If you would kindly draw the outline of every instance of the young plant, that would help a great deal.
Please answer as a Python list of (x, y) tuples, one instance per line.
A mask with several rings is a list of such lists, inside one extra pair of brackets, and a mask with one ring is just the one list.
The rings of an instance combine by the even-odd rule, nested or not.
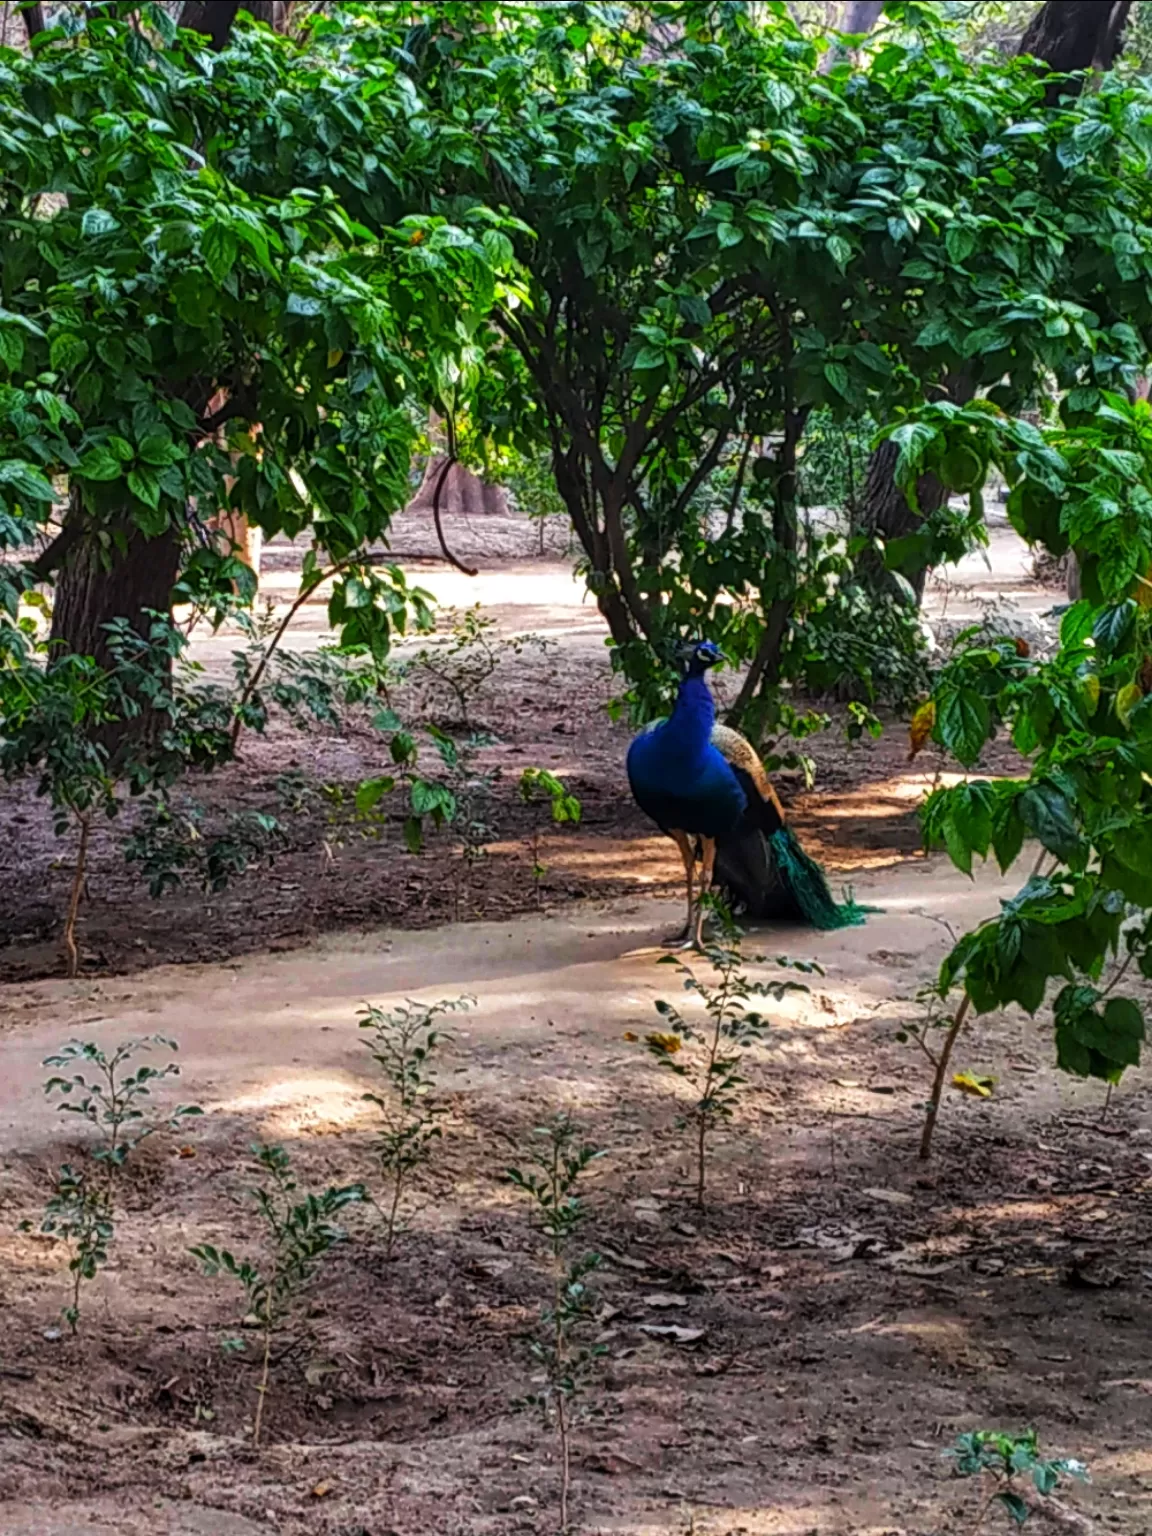
[(453, 919), (459, 922), (463, 902), (470, 889), (475, 866), (484, 858), (488, 846), (498, 834), (490, 819), (494, 784), (501, 774), (499, 769), (481, 773), (476, 767), (474, 760), (478, 751), (490, 743), (490, 738), (475, 734), (461, 741), (438, 731), (433, 731), (435, 743), (447, 771), (447, 785), (436, 787), (447, 791), (447, 798), (451, 805), (450, 819), (460, 848), (460, 861), (456, 867), (453, 889)]
[(44, 1060), (43, 1065), (64, 1070), (87, 1067), (90, 1072), (72, 1070), (70, 1077), (54, 1076), (45, 1081), (45, 1095), (61, 1094), (60, 1112), (79, 1116), (96, 1130), (101, 1140), (91, 1155), (96, 1162), (104, 1164), (111, 1173), (123, 1166), (132, 1151), (157, 1131), (176, 1129), (184, 1120), (204, 1113), (198, 1105), (180, 1104), (169, 1112), (149, 1116), (145, 1101), (150, 1099), (152, 1084), (180, 1075), (179, 1065), (171, 1060), (159, 1069), (146, 1063), (125, 1071), (133, 1057), (158, 1045), (176, 1053), (177, 1041), (159, 1034), (125, 1041), (108, 1054), (94, 1041), (73, 1040)]
[(598, 1253), (571, 1254), (571, 1247), (588, 1215), (576, 1188), (584, 1172), (603, 1153), (580, 1142), (575, 1125), (563, 1114), (546, 1126), (535, 1130), (527, 1151), (526, 1167), (508, 1169), (507, 1179), (531, 1200), (534, 1221), (550, 1250), (553, 1285), (552, 1302), (541, 1311), (541, 1331), (531, 1344), (532, 1355), (542, 1369), (543, 1389), (525, 1401), (542, 1409), (546, 1423), (555, 1425), (560, 1459), (559, 1536), (570, 1531), (571, 1441), (576, 1399), (604, 1348), (584, 1342), (592, 1320), (593, 1297), (587, 1279), (601, 1263)]
[(157, 1131), (177, 1128), (185, 1119), (203, 1114), (199, 1105), (178, 1105), (166, 1114), (148, 1115), (146, 1103), (154, 1083), (180, 1074), (178, 1064), (169, 1061), (162, 1069), (145, 1064), (125, 1070), (133, 1055), (159, 1045), (176, 1052), (176, 1041), (158, 1035), (124, 1042), (109, 1054), (92, 1041), (72, 1040), (42, 1063), (56, 1069), (92, 1068), (89, 1073), (73, 1070), (69, 1077), (53, 1076), (43, 1085), (46, 1096), (61, 1095), (60, 1112), (79, 1116), (96, 1130), (100, 1141), (89, 1153), (90, 1165), (77, 1169), (64, 1164), (55, 1175), (40, 1230), (65, 1242), (72, 1249), (68, 1267), (73, 1277), (72, 1300), (63, 1313), (73, 1334), (79, 1328), (81, 1283), (95, 1279), (98, 1269), (107, 1262), (109, 1246), (114, 1239), (117, 1175), (133, 1150)]
[(451, 628), (447, 635), (422, 648), (411, 661), (409, 670), (425, 674), (451, 697), (456, 714), (450, 726), (470, 732), (474, 726), (473, 712), (478, 698), (506, 660), (520, 656), (529, 646), (545, 651), (549, 642), (536, 634), (498, 637), (496, 621), (483, 616), (479, 603), (461, 613), (454, 609), (447, 610)]
[(451, 1036), (436, 1027), (436, 1021), (445, 1014), (466, 1009), (474, 1004), (475, 998), (465, 997), (425, 1005), (411, 1000), (389, 1012), (368, 1004), (358, 1016), (360, 1029), (371, 1032), (364, 1041), (386, 1084), (381, 1091), (365, 1093), (362, 1098), (377, 1107), (381, 1121), (376, 1140), (376, 1157), (386, 1194), (381, 1210), (385, 1221), (385, 1255), (391, 1258), (398, 1229), (407, 1180), (414, 1171), (429, 1160), (433, 1142), (441, 1137), (440, 1121), (447, 1109), (435, 1100), (434, 1055)]
[[(550, 807), (551, 823), (558, 825), (577, 825), (581, 818), (581, 804), (578, 798), (569, 792), (561, 780), (547, 769), (532, 767), (523, 770), (520, 783), (520, 794), (525, 803), (538, 808), (545, 806)], [(538, 813), (534, 818), (530, 841), (533, 880), (537, 907), (541, 907), (541, 881), (547, 870), (541, 860), (541, 843), (543, 832), (543, 819)]]
[[(704, 1207), (709, 1137), (718, 1125), (732, 1118), (740, 1092), (747, 1083), (742, 1071), (746, 1053), (764, 1038), (769, 1021), (746, 1005), (751, 997), (767, 996), (779, 1001), (788, 992), (808, 990), (805, 984), (789, 980), (750, 981), (740, 947), (741, 933), (721, 901), (710, 899), (719, 932), (703, 951), (718, 978), (714, 984), (705, 981), (675, 956), (666, 956), (658, 963), (674, 965), (683, 978), (684, 990), (698, 994), (708, 1021), (702, 1026), (693, 1025), (676, 1006), (663, 999), (657, 1000), (655, 1009), (671, 1027), (669, 1031), (649, 1032), (643, 1042), (660, 1067), (684, 1081), (691, 1094), (689, 1106), (676, 1125), (693, 1133), (696, 1162), (696, 1203)], [(809, 974), (823, 974), (816, 964), (780, 958), (774, 963)], [(625, 1038), (634, 1041), (639, 1037), (629, 1031)]]
[[(937, 983), (921, 989), (917, 999), (924, 1009), (921, 1019), (904, 1025), (895, 1036), (900, 1043), (913, 1042), (932, 1066), (932, 1085), (926, 1105), (918, 1156), (923, 1162), (930, 1159), (935, 1131), (954, 1048), (970, 1013), (971, 999), (965, 994), (957, 1001), (943, 996)], [(942, 1037), (937, 1045), (934, 1038), (942, 1031)]]
[(1042, 1500), (1050, 1497), (1064, 1476), (1083, 1482), (1090, 1481), (1087, 1466), (1077, 1459), (1045, 1459), (1040, 1456), (1036, 1431), (1030, 1430), (1019, 1436), (981, 1429), (961, 1435), (945, 1455), (952, 1460), (959, 1477), (977, 1477), (982, 1485), (981, 1500), (975, 1522), (969, 1529), (968, 1536), (977, 1536), (994, 1504), (1000, 1504), (1016, 1526), (1024, 1526), (1032, 1510), (1019, 1491), (1020, 1482), (1030, 1482)]
[[(277, 1332), (288, 1323), (301, 1294), (314, 1276), (323, 1258), (345, 1235), (334, 1219), (345, 1207), (365, 1200), (365, 1189), (359, 1184), (300, 1194), (288, 1154), (279, 1146), (255, 1144), (251, 1149), (262, 1182), (250, 1192), (264, 1227), (265, 1255), (262, 1260), (237, 1259), (231, 1252), (204, 1244), (191, 1249), (209, 1278), (225, 1273), (240, 1283), (246, 1297), (246, 1319), (259, 1330), (262, 1343), (261, 1369), (253, 1427), (253, 1444), (259, 1446), (270, 1375), (272, 1342)], [(243, 1342), (230, 1341), (229, 1348), (243, 1349)]]
[[(73, 1280), (71, 1302), (61, 1311), (72, 1333), (77, 1333), (80, 1316), (80, 1295), (83, 1282), (95, 1279), (99, 1268), (107, 1263), (109, 1246), (115, 1236), (111, 1190), (107, 1182), (96, 1177), (91, 1169), (76, 1169), (66, 1163), (57, 1171), (39, 1230), (66, 1243), (70, 1250), (69, 1269)], [(31, 1223), (22, 1223), (23, 1230), (29, 1230)]]

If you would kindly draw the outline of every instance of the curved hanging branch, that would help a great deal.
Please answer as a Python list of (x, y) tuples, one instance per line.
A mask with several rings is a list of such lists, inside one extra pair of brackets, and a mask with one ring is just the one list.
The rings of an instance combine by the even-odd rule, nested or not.
[(454, 567), (469, 577), (476, 577), (479, 573), (478, 568), (471, 568), (461, 562), (449, 549), (443, 532), (441, 516), (441, 497), (448, 474), (453, 466), (458, 464), (454, 423), (452, 418), (449, 414), (445, 419), (447, 431), (447, 443), (448, 451), (445, 462), (439, 473), (433, 494), (432, 509), (435, 528), (441, 552), (445, 559)]

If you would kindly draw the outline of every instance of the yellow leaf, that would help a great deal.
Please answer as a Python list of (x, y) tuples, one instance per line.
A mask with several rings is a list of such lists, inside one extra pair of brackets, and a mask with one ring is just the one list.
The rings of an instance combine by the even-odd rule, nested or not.
[(332, 1490), (332, 1485), (328, 1482), (322, 1481), (313, 1486), (311, 1493), (314, 1498), (321, 1499), (327, 1496)]
[(343, 356), (343, 350), (338, 348), (334, 348), (329, 351), (327, 358), (327, 364), (329, 368), (335, 367), (340, 361)]
[(965, 1071), (954, 1074), (952, 1081), (954, 1087), (963, 1092), (983, 1098), (988, 1098), (992, 1096), (995, 1082), (994, 1078)]
[(1122, 724), (1127, 725), (1129, 718), (1136, 706), (1144, 696), (1140, 687), (1135, 683), (1130, 683), (1120, 690), (1117, 695), (1115, 705), (1116, 713)]
[(909, 761), (913, 760), (918, 753), (924, 748), (931, 736), (936, 722), (936, 708), (934, 700), (928, 700), (917, 708), (912, 717), (909, 728)]
[(657, 1051), (670, 1055), (676, 1054), (682, 1047), (682, 1040), (677, 1035), (654, 1032), (646, 1035), (645, 1040), (649, 1047)]
[(1082, 691), (1088, 702), (1090, 711), (1094, 712), (1098, 705), (1101, 691), (1100, 682), (1098, 675), (1091, 673), (1084, 676), (1081, 680)]
[(636, 1033), (632, 1031), (624, 1031), (623, 1038), (625, 1041), (634, 1043), (639, 1039)]
[(1152, 608), (1152, 566), (1151, 564), (1142, 577), (1137, 577), (1133, 586), (1132, 595), (1139, 606), (1144, 609)]

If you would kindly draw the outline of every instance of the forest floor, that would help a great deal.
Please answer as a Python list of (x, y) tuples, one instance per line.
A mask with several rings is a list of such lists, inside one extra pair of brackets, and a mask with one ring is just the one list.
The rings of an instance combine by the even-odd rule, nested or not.
[[(818, 737), (816, 788), (783, 785), (805, 843), (879, 912), (845, 933), (764, 932), (746, 945), (821, 963), (810, 992), (776, 1003), (735, 1121), (717, 1135), (706, 1209), (697, 1211), (673, 1086), (627, 1033), (643, 1035), (680, 984), (652, 946), (681, 912), (675, 858), (630, 809), (621, 768), (627, 730), (605, 721), (610, 685), (600, 625), (559, 558), (528, 559), (521, 529), (500, 525), (449, 532), (486, 569), (473, 582), (402, 549), (406, 567), (445, 602), (483, 601), (505, 632), (537, 631), (554, 647), (508, 662), (481, 703), (491, 765), (505, 768), (492, 813), (501, 837), (460, 898), (468, 922), (451, 922), (456, 865), (447, 843), (413, 859), (385, 840), (331, 847), (330, 828), (292, 824), (293, 848), (223, 897), (146, 898), (124, 873), (111, 840), (97, 847), (77, 980), (57, 980), (60, 895), (66, 881), (34, 798), (8, 794), (3, 803), (0, 1131), (0, 1530), (19, 1536), (506, 1536), (556, 1530), (556, 1449), (532, 1410), (516, 1411), (537, 1370), (525, 1342), (549, 1290), (548, 1265), (523, 1200), (501, 1177), (550, 1113), (568, 1108), (604, 1156), (589, 1172), (586, 1246), (602, 1253), (593, 1337), (605, 1350), (584, 1395), (572, 1456), (575, 1530), (624, 1536), (968, 1536), (980, 1505), (979, 1489), (952, 1477), (941, 1453), (962, 1429), (1036, 1427), (1046, 1450), (1088, 1460), (1094, 1483), (1037, 1508), (1037, 1532), (1152, 1531), (1152, 1104), (1145, 1073), (1131, 1073), (1113, 1095), (1054, 1073), (1050, 1025), (1012, 1013), (970, 1027), (954, 1065), (996, 1079), (991, 1099), (947, 1094), (931, 1163), (916, 1160), (929, 1063), (897, 1035), (923, 1015), (916, 998), (957, 932), (988, 916), (1012, 885), (983, 870), (974, 882), (918, 851), (915, 808), (936, 765), (908, 764), (903, 730), (852, 748)], [(282, 1143), (307, 1187), (373, 1178), (373, 1074), (355, 1018), (359, 1007), (474, 995), (439, 1066), (446, 1134), (416, 1181), (412, 1224), (388, 1263), (374, 1222), (360, 1215), (310, 1293), (307, 1311), (276, 1345), (263, 1449), (249, 1448), (258, 1366), (220, 1346), (237, 1332), (240, 1292), (200, 1276), (188, 1248), (206, 1242), (258, 1254), (245, 1157), (255, 1139)], [(182, 1076), (157, 1088), (156, 1104), (201, 1103), (205, 1117), (144, 1145), (128, 1164), (111, 1262), (86, 1289), (78, 1338), (59, 1321), (69, 1284), (63, 1247), (35, 1231), (52, 1169), (81, 1156), (86, 1130), (45, 1103), (43, 1058), (73, 1035), (107, 1045), (156, 1031), (179, 1041)], [(264, 804), (284, 767), (349, 782), (383, 768), (379, 742), (358, 729), (249, 740), (242, 760), (203, 791)], [(539, 912), (515, 782), (535, 762), (564, 774), (585, 805), (579, 831), (549, 838)], [(962, 571), (953, 613), (1000, 593), (1038, 611), (1058, 599), (1028, 583), (1020, 549), (998, 533), (990, 572)], [(265, 590), (291, 593), (293, 551), (267, 551)], [(323, 607), (309, 605), (294, 643), (304, 648), (323, 632)], [(208, 671), (226, 665), (233, 639), (197, 642)]]

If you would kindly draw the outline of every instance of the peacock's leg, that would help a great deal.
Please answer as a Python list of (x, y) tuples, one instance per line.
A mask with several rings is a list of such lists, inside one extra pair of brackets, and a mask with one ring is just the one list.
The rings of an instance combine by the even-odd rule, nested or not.
[(695, 852), (693, 844), (686, 834), (680, 831), (673, 831), (671, 835), (677, 844), (684, 864), (687, 889), (687, 915), (685, 924), (682, 930), (665, 938), (662, 942), (665, 947), (673, 948), (686, 947), (691, 939), (694, 907), (693, 902), (693, 894), (695, 863)]
[(702, 838), (703, 852), (699, 896), (697, 903), (694, 941), (694, 947), (698, 949), (703, 948), (703, 930), (706, 913), (705, 898), (710, 890), (716, 853), (716, 841), (712, 838)]

